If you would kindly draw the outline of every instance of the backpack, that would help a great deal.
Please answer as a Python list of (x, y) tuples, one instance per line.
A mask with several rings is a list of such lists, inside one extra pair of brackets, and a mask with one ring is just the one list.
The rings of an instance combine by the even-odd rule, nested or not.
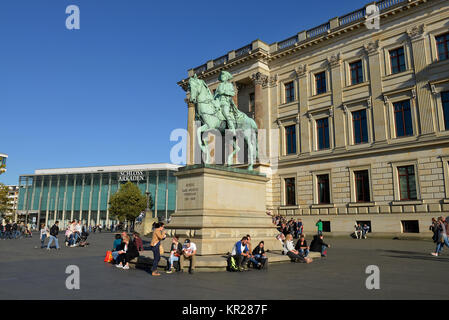
[(230, 256), (228, 259), (228, 271), (233, 272), (238, 271), (238, 269), (236, 261), (234, 257)]

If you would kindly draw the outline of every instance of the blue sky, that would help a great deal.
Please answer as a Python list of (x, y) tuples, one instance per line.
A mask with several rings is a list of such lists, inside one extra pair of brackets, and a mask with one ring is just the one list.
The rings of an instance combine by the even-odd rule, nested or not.
[[(0, 182), (17, 185), (19, 175), (33, 173), (35, 169), (48, 168), (169, 162), (171, 147), (176, 143), (169, 140), (171, 130), (178, 128), (186, 128), (187, 114), (184, 91), (175, 84), (187, 76), (187, 70), (241, 47), (256, 39), (271, 43), (285, 39), (302, 30), (317, 26), (336, 16), (343, 15), (364, 6), (368, 1), (289, 1), (277, 2), (256, 0), (199, 1), (105, 0), (1, 0), (0, 5), (0, 153), (8, 153), (7, 173), (0, 176)], [(81, 30), (69, 30), (65, 28), (66, 6), (76, 4), (81, 12)]]

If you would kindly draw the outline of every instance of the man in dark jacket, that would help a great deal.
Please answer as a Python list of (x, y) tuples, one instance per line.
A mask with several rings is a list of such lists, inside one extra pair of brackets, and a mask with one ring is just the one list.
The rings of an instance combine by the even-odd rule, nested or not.
[(314, 238), (311, 243), (310, 247), (310, 251), (315, 252), (320, 252), (322, 257), (326, 257), (327, 253), (327, 248), (330, 248), (330, 245), (324, 243), (322, 234), (320, 235), (315, 235)]
[(54, 225), (51, 227), (50, 232), (50, 239), (47, 246), (47, 250), (50, 250), (50, 247), (53, 241), (55, 241), (56, 247), (57, 250), (61, 249), (59, 247), (58, 239), (57, 237), (59, 233), (59, 229), (58, 224), (59, 226), (59, 221), (56, 221)]
[(10, 240), (12, 237), (12, 226), (10, 222), (8, 222), (5, 227), (5, 234), (4, 238), (5, 240), (7, 236)]

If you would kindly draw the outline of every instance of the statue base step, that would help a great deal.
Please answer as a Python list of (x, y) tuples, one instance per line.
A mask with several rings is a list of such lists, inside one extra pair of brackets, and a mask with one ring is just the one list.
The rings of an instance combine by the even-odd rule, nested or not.
[(171, 221), (166, 227), (168, 236), (177, 235), (182, 239), (189, 238), (197, 245), (197, 255), (220, 255), (231, 251), (234, 244), (247, 234), (251, 235), (253, 248), (261, 241), (265, 241), (265, 248), (271, 250), (281, 250), (281, 243), (275, 238), (278, 233), (272, 222), (271, 216), (266, 214), (266, 184), (268, 180), (265, 175), (258, 172), (221, 166), (209, 165), (195, 165), (182, 168), (175, 174), (177, 178), (177, 210), (171, 217)]

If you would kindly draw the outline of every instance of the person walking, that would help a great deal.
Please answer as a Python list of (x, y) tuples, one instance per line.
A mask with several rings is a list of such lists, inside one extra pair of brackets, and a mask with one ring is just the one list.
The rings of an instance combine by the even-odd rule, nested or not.
[(449, 237), (448, 239), (449, 233), (449, 227), (448, 223), (444, 217), (439, 217), (437, 226), (438, 234), (437, 246), (435, 252), (430, 253), (434, 256), (440, 256), (444, 246), (445, 245), (449, 247)]
[(158, 264), (160, 260), (160, 251), (161, 241), (166, 237), (164, 229), (164, 224), (162, 223), (156, 223), (154, 226), (154, 230), (151, 243), (151, 250), (153, 251), (153, 255), (152, 276), (158, 276), (162, 275), (157, 271)]
[(50, 239), (47, 246), (47, 250), (50, 250), (50, 247), (53, 241), (55, 241), (56, 247), (57, 250), (61, 249), (59, 247), (58, 239), (57, 237), (59, 233), (59, 229), (58, 224), (59, 226), (59, 221), (56, 221), (54, 225), (51, 227), (50, 232)]
[(323, 223), (321, 219), (316, 223), (317, 229), (317, 233), (318, 235), (322, 235), (323, 231)]
[(45, 240), (49, 235), (49, 230), (47, 226), (46, 227), (44, 223), (41, 223), (40, 236), (41, 245), (41, 249), (43, 249), (45, 246)]

